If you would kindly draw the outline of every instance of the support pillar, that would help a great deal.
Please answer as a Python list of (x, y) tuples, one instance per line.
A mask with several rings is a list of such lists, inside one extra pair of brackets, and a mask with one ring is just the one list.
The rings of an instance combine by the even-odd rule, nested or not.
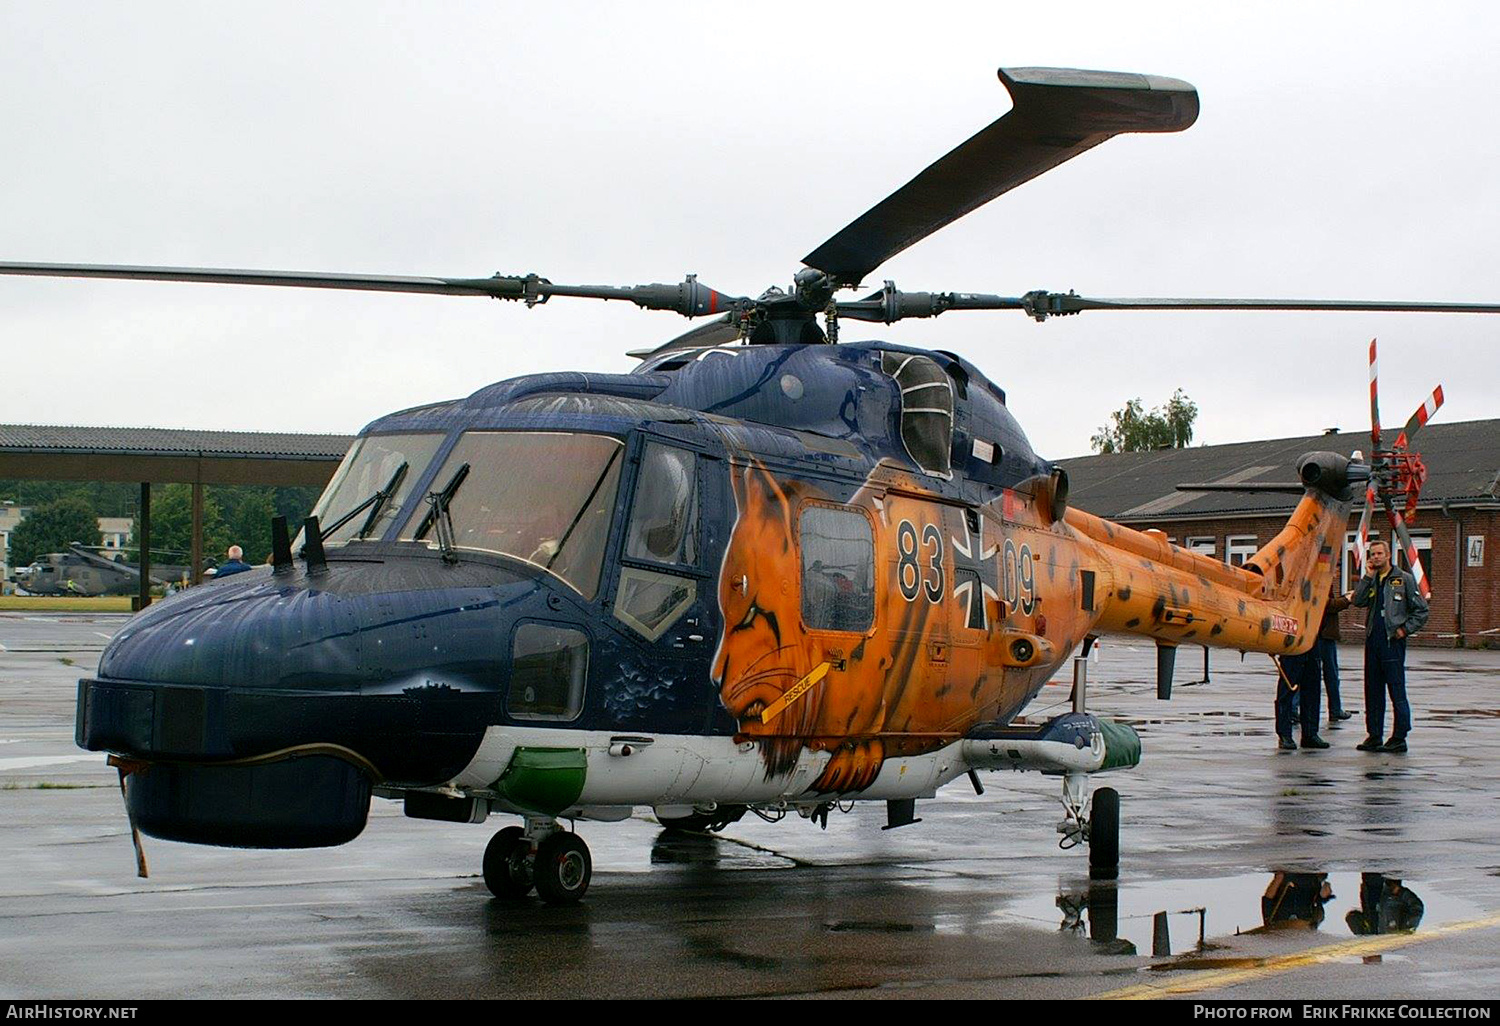
[(151, 508), (151, 486), (149, 482), (140, 482), (140, 503), (138, 521), (139, 536), (136, 540), (138, 545), (139, 589), (137, 600), (137, 609), (145, 609), (151, 602), (150, 588), (151, 576), (150, 548)]
[(203, 547), (203, 486), (201, 481), (195, 481), (192, 486), (191, 572), (191, 583), (196, 586), (202, 582)]

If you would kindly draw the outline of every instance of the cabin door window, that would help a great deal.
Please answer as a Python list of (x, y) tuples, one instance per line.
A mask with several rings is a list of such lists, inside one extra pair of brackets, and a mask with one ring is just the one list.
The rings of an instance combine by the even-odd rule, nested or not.
[(513, 642), (511, 676), (507, 708), (512, 717), (525, 720), (569, 721), (576, 718), (582, 708), (588, 667), (589, 643), (587, 636), (579, 630), (542, 623), (523, 623), (516, 630)]
[(872, 626), (874, 614), (874, 542), (870, 522), (862, 513), (849, 509), (825, 506), (809, 506), (802, 511), (800, 520), (801, 596), (802, 619), (808, 629), (864, 633)]

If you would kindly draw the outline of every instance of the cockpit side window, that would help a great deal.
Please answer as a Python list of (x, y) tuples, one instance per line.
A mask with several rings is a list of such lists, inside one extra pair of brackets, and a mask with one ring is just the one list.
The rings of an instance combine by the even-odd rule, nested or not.
[(653, 442), (645, 444), (626, 543), (626, 555), (631, 558), (670, 564), (697, 565), (698, 514), (696, 460), (694, 453)]
[(936, 361), (920, 355), (895, 352), (882, 352), (882, 368), (896, 380), (901, 392), (901, 435), (904, 446), (915, 463), (925, 472), (936, 476), (947, 477), (951, 474), (951, 456), (954, 416), (953, 385), (948, 375)]
[[(692, 604), (696, 597), (697, 581), (680, 573), (662, 572), (679, 567), (695, 567), (699, 560), (699, 505), (696, 454), (652, 441), (645, 443), (624, 548), (625, 563), (622, 567), (613, 611), (616, 617), (652, 642), (661, 636)], [(629, 564), (634, 561), (655, 565), (659, 571)]]

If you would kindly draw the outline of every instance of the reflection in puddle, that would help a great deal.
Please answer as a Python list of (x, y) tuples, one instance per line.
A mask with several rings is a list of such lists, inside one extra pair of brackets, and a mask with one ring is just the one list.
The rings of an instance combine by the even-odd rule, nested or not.
[[(1100, 954), (1170, 956), (1211, 951), (1210, 937), (1288, 929), (1318, 931), (1333, 937), (1416, 930), (1426, 920), (1429, 927), (1479, 915), (1478, 906), (1431, 891), (1430, 885), (1379, 873), (1330, 873), (1283, 868), (1267, 874), (1249, 874), (1226, 878), (1145, 882), (1136, 884), (1078, 880), (1064, 882), (1055, 896), (1026, 897), (996, 917), (1057, 924), (1059, 930), (1089, 939)], [(1426, 901), (1416, 893), (1417, 887), (1426, 894)]]
[(1400, 880), (1375, 873), (1363, 873), (1361, 877), (1360, 894), (1361, 908), (1347, 912), (1345, 919), (1350, 931), (1358, 935), (1366, 935), (1416, 930), (1423, 917), (1426, 908), (1421, 899)]
[(791, 868), (797, 864), (794, 860), (750, 845), (710, 834), (662, 830), (653, 842), (650, 853), (650, 861), (653, 866), (682, 866), (694, 871), (715, 870), (777, 869)]

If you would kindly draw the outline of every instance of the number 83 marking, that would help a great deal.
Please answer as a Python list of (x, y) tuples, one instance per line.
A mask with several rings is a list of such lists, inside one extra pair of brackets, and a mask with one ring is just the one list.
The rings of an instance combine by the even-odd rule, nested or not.
[[(903, 599), (914, 602), (924, 590), (929, 602), (940, 602), (944, 594), (945, 578), (943, 563), (943, 538), (936, 524), (928, 524), (923, 527), (919, 547), (917, 530), (910, 521), (902, 520), (898, 527), (898, 583)], [(918, 560), (922, 556), (925, 567)]]

